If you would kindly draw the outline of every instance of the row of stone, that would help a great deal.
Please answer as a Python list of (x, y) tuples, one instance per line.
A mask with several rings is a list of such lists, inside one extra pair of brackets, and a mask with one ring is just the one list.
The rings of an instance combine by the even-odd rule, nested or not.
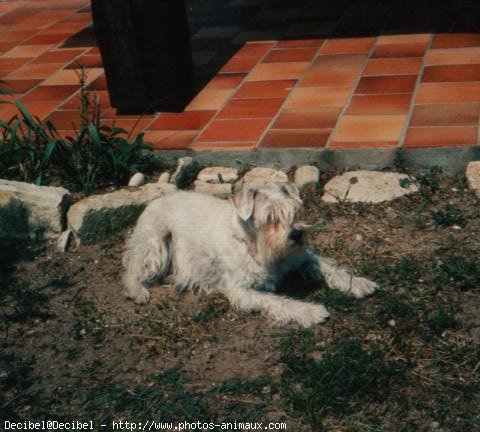
[[(69, 191), (63, 188), (39, 186), (20, 182), (0, 180), (0, 239), (7, 237), (19, 238), (24, 237), (48, 238), (57, 237), (63, 232), (59, 240), (61, 248), (66, 248), (73, 234), (78, 242), (91, 243), (117, 233), (127, 226), (133, 224), (144, 208), (150, 201), (193, 183), (193, 189), (200, 192), (226, 196), (245, 187), (265, 187), (277, 182), (289, 181), (285, 171), (256, 167), (241, 176), (235, 168), (211, 167), (200, 170), (190, 158), (181, 159), (172, 177), (167, 173), (163, 173), (157, 182), (145, 184), (145, 176), (139, 173), (135, 174), (130, 181), (130, 187), (106, 194), (89, 196), (69, 207)], [(418, 190), (414, 180), (404, 174), (368, 171), (352, 171), (334, 177), (325, 185), (322, 200), (326, 202), (363, 202), (374, 203), (394, 199)], [(319, 182), (319, 170), (313, 166), (303, 166), (295, 170), (294, 182), (300, 190), (307, 184)], [(480, 197), (480, 161), (470, 163), (466, 173), (470, 185)]]

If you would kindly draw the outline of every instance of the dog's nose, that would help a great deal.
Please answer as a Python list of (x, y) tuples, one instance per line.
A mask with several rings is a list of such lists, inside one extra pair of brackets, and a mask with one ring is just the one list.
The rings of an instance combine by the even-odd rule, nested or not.
[(296, 243), (299, 243), (303, 237), (304, 232), (303, 231), (303, 230), (296, 229), (292, 229), (289, 234), (289, 239)]

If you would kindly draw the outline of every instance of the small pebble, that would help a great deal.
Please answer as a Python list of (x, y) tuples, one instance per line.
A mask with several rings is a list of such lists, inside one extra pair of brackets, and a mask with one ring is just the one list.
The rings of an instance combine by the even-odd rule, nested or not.
[(136, 173), (131, 177), (131, 178), (128, 184), (128, 186), (133, 187), (138, 187), (143, 185), (144, 183), (145, 185), (145, 175), (142, 173), (138, 173), (140, 172)]

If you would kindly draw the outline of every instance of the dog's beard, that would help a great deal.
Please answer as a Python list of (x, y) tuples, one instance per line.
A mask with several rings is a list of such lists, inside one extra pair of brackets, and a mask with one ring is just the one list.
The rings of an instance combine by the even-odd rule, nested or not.
[(288, 238), (288, 234), (289, 230), (281, 229), (277, 229), (271, 228), (267, 228), (257, 233), (257, 249), (259, 253), (259, 257), (265, 265), (274, 264), (285, 259), (289, 256), (298, 252), (300, 249), (299, 245), (293, 245)]

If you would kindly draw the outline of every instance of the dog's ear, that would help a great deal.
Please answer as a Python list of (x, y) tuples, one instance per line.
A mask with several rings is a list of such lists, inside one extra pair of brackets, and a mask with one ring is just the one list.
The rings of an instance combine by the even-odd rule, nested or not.
[(302, 204), (302, 201), (300, 197), (299, 191), (295, 185), (289, 182), (279, 182), (277, 184), (281, 191), (286, 195), (300, 204)]
[(257, 192), (255, 189), (248, 188), (241, 191), (234, 196), (231, 200), (239, 216), (242, 220), (246, 221), (250, 218), (252, 214), (254, 209), (255, 199)]

